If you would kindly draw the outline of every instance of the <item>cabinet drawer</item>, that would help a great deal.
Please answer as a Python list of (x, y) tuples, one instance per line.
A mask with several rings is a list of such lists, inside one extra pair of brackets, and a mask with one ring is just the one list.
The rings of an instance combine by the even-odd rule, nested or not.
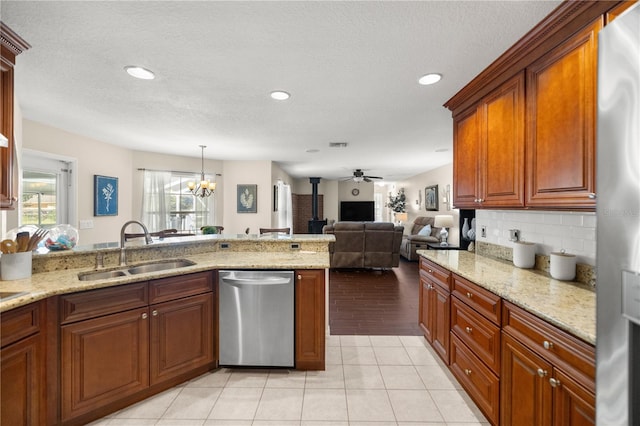
[(500, 297), (461, 277), (453, 274), (453, 287), (452, 294), (456, 296), (495, 324), (500, 326), (501, 312), (501, 299)]
[(499, 396), (500, 389), (499, 378), (489, 369), (474, 355), (470, 352), (460, 340), (456, 337), (455, 333), (451, 333), (450, 367), (452, 372), (456, 377), (491, 423), (495, 425), (498, 424), (499, 410)]
[(149, 283), (149, 303), (153, 304), (190, 296), (212, 291), (213, 287), (213, 280), (211, 271), (178, 276), (154, 280)]
[(504, 302), (503, 323), (503, 330), (521, 341), (541, 356), (569, 373), (581, 373), (591, 382), (595, 380), (595, 348), (563, 331), (530, 313), (508, 302)]
[(137, 283), (93, 290), (61, 296), (60, 301), (60, 306), (61, 324), (63, 324), (97, 317), (118, 312), (122, 312), (148, 305), (148, 291), (146, 282)]
[(441, 267), (421, 257), (420, 260), (420, 273), (429, 277), (433, 281), (439, 284), (443, 287), (450, 291), (450, 278), (451, 274), (448, 270)]
[(40, 331), (42, 307), (40, 301), (2, 313), (0, 316), (0, 330), (1, 346), (4, 347), (21, 339), (27, 337)]
[(451, 297), (451, 329), (471, 350), (476, 355), (497, 375), (500, 376), (500, 328), (479, 314), (462, 302), (456, 297)]

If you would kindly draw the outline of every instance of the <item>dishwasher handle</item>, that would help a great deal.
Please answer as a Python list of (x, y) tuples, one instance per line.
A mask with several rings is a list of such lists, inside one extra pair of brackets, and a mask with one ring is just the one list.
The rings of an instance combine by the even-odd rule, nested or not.
[(226, 277), (222, 277), (221, 280), (228, 283), (232, 284), (241, 285), (276, 285), (289, 284), (292, 280), (288, 278), (271, 277), (253, 278), (240, 278)]

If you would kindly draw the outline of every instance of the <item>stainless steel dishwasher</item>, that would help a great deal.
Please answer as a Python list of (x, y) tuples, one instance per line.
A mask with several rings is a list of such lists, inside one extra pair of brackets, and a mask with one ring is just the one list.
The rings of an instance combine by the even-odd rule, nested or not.
[(294, 367), (294, 271), (234, 270), (219, 271), (219, 365), (226, 366)]

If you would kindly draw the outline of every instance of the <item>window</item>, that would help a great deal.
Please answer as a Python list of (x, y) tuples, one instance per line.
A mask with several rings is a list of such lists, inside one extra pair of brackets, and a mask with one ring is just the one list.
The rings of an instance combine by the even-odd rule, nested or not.
[(192, 195), (187, 188), (187, 182), (200, 180), (200, 175), (163, 171), (152, 171), (146, 170), (144, 176), (142, 221), (152, 233), (166, 229), (173, 229), (194, 233), (203, 226), (215, 224), (215, 195), (203, 198)]
[(59, 224), (72, 223), (75, 219), (75, 213), (71, 207), (74, 190), (74, 182), (70, 178), (75, 162), (57, 158), (48, 154), (25, 150), (23, 157), (22, 188), (20, 204), (19, 225), (33, 225), (45, 228), (49, 228)]

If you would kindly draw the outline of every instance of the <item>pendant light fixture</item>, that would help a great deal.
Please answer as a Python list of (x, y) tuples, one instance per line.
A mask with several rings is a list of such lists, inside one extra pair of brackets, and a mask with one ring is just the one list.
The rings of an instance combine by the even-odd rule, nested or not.
[(207, 197), (213, 194), (215, 190), (216, 186), (216, 182), (210, 182), (205, 179), (204, 168), (204, 149), (206, 146), (202, 145), (198, 145), (201, 147), (202, 155), (202, 165), (201, 170), (200, 183), (196, 185), (196, 182), (190, 181), (186, 184), (189, 190), (194, 196), (203, 197), (201, 198)]

